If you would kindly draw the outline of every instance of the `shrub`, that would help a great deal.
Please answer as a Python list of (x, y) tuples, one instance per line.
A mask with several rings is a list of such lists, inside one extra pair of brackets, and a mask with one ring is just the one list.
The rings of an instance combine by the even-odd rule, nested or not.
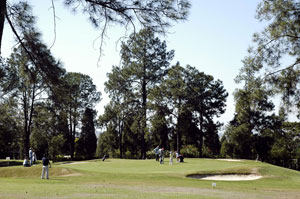
[(185, 145), (187, 146), (183, 146), (180, 152), (184, 157), (199, 157), (199, 153), (197, 148), (195, 146), (191, 145)]

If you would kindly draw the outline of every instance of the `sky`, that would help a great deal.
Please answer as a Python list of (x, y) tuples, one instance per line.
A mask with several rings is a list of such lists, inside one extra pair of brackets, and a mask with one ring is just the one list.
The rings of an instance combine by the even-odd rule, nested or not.
[[(168, 30), (169, 34), (165, 36), (157, 36), (166, 41), (168, 50), (175, 50), (175, 56), (172, 62), (174, 65), (178, 60), (182, 66), (190, 65), (195, 67), (200, 71), (212, 76), (216, 79), (220, 79), (228, 93), (226, 112), (217, 120), (226, 124), (233, 119), (234, 109), (233, 91), (237, 88), (242, 86), (235, 84), (234, 79), (238, 74), (243, 65), (241, 61), (247, 54), (247, 49), (252, 43), (252, 35), (256, 32), (261, 31), (264, 27), (262, 23), (255, 19), (255, 13), (259, 0), (190, 0), (192, 6), (187, 21), (176, 23)], [(56, 26), (54, 26), (53, 13), (51, 0), (28, 0), (29, 4), (33, 6), (33, 13), (37, 18), (37, 27), (41, 31), (43, 41), (50, 47), (55, 40), (54, 46), (50, 49), (54, 56), (61, 61), (68, 72), (79, 72), (90, 76), (97, 88), (102, 94), (102, 100), (96, 107), (98, 114), (102, 114), (105, 106), (109, 101), (108, 95), (104, 92), (104, 83), (107, 79), (106, 74), (110, 72), (113, 65), (119, 65), (120, 61), (120, 43), (117, 42), (119, 38), (123, 36), (125, 31), (123, 27), (117, 26), (113, 26), (108, 30), (103, 49), (103, 54), (99, 63), (100, 30), (95, 29), (90, 23), (87, 16), (80, 12), (74, 13), (64, 6), (61, 1), (55, 0)], [(2, 48), (2, 56), (5, 57), (9, 56), (15, 43), (12, 34), (7, 24), (5, 25)]]

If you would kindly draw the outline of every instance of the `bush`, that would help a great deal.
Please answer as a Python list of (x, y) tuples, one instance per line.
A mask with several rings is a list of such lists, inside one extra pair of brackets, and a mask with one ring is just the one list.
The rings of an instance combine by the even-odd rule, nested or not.
[(203, 147), (202, 156), (202, 157), (209, 158), (215, 158), (216, 156), (209, 148), (205, 147)]
[(192, 158), (199, 157), (199, 153), (197, 148), (195, 146), (191, 145), (185, 145), (187, 146), (183, 146), (180, 152), (184, 157), (190, 157)]
[(146, 158), (149, 159), (155, 159), (155, 154), (153, 150), (146, 152)]

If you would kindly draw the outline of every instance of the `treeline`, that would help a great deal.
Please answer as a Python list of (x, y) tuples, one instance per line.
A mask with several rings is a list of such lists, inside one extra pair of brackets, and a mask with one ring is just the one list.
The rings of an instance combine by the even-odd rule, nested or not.
[(94, 157), (94, 153), (97, 141), (94, 126), (96, 118), (95, 104), (100, 101), (101, 93), (97, 91), (96, 87), (90, 77), (84, 74), (67, 72), (62, 66), (62, 64), (53, 57), (49, 49), (41, 40), (40, 34), (35, 28), (34, 17), (30, 16), (30, 12), (24, 11), (24, 16), (27, 20), (25, 24), (20, 23), (18, 27), (21, 31), (22, 43), (14, 48), (13, 52), (7, 59), (1, 58), (0, 69), (0, 158), (10, 157), (13, 158), (23, 158), (29, 154), (29, 148), (33, 148), (38, 158), (41, 158), (44, 153), (48, 153), (52, 159), (56, 159), (61, 155), (68, 154), (71, 159), (82, 154), (87, 158)]
[[(256, 159), (299, 170), (300, 152), (300, 130), (298, 122), (288, 122), (288, 115), (292, 112), (298, 116), (300, 104), (299, 79), (300, 74), (299, 41), (299, 14), (287, 11), (299, 10), (299, 4), (293, 1), (265, 1), (259, 5), (257, 18), (271, 23), (264, 31), (254, 35), (254, 46), (249, 48), (248, 54), (243, 60), (243, 67), (235, 80), (243, 86), (234, 92), (235, 112), (233, 119), (225, 126), (221, 139), (219, 136), (222, 125), (217, 118), (225, 112), (227, 94), (222, 82), (190, 65), (183, 66), (178, 62), (172, 66), (175, 51), (167, 49), (166, 42), (158, 39), (151, 28), (146, 28), (130, 36), (121, 46), (121, 62), (119, 66), (113, 66), (111, 72), (107, 74), (108, 79), (105, 83), (105, 90), (109, 95), (110, 101), (104, 108), (104, 113), (97, 118), (94, 108), (101, 96), (89, 76), (78, 73), (69, 73), (62, 68), (61, 63), (54, 58), (48, 48), (40, 39), (40, 34), (34, 29), (34, 19), (24, 14), (26, 25), (19, 23), (22, 36), (22, 42), (7, 59), (1, 58), (0, 77), (0, 157), (24, 158), (32, 146), (39, 158), (44, 153), (48, 153), (52, 159), (57, 160), (67, 157), (81, 159), (98, 158), (104, 155), (122, 158), (152, 158), (154, 147), (159, 146), (169, 150), (175, 150), (187, 157), (225, 157), (251, 159)], [(275, 112), (274, 97), (282, 98), (278, 113)], [(95, 128), (99, 128), (101, 132), (96, 139)], [(285, 64), (286, 59), (292, 64)]]
[[(153, 148), (158, 145), (168, 150), (175, 150), (187, 157), (220, 157), (250, 159), (255, 159), (299, 170), (300, 150), (300, 127), (298, 122), (288, 122), (289, 107), (287, 101), (283, 100), (278, 113), (275, 113), (275, 106), (272, 101), (275, 95), (279, 96), (283, 92), (269, 82), (265, 76), (259, 76), (260, 72), (255, 66), (254, 58), (249, 55), (243, 61), (244, 65), (236, 79), (236, 83), (245, 84), (234, 92), (235, 106), (234, 118), (225, 127), (221, 138), (219, 138), (221, 124), (216, 119), (224, 112), (227, 94), (220, 80), (216, 80), (211, 76), (205, 74), (190, 66), (183, 67), (178, 63), (173, 66), (169, 66), (174, 52), (166, 50), (165, 42), (161, 42), (149, 30), (145, 29), (124, 43), (121, 50), (122, 62), (121, 67), (114, 66), (112, 72), (108, 74), (108, 80), (105, 84), (106, 92), (108, 92), (111, 99), (110, 103), (106, 106), (104, 114), (100, 116), (98, 122), (103, 131), (99, 138), (97, 152), (100, 156), (107, 154), (115, 157), (126, 158), (153, 158)], [(289, 100), (293, 99), (291, 94)]]
[(203, 157), (204, 151), (212, 156), (219, 154), (220, 148), (221, 147), (218, 134), (218, 130), (221, 124), (215, 120), (225, 111), (225, 102), (228, 95), (220, 80), (216, 80), (211, 76), (199, 71), (194, 67), (190, 66), (182, 67), (179, 62), (171, 67), (170, 62), (174, 56), (174, 51), (167, 51), (166, 43), (159, 40), (150, 29), (143, 29), (137, 34), (131, 36), (128, 41), (123, 43), (121, 47), (121, 57), (122, 61), (121, 66), (114, 66), (111, 73), (108, 74), (108, 80), (105, 84), (105, 89), (108, 93), (111, 100), (109, 104), (105, 106), (105, 113), (99, 117), (99, 125), (103, 131), (99, 138), (98, 145), (97, 154), (101, 155), (108, 154), (123, 158), (149, 158), (153, 153), (153, 149), (158, 145), (168, 150), (173, 150), (179, 152), (185, 152), (191, 156), (196, 157)]
[[(169, 65), (174, 56), (174, 50), (167, 51), (166, 42), (162, 42), (150, 29), (144, 29), (130, 37), (127, 42), (123, 42), (121, 53), (122, 63), (120, 67), (114, 66), (108, 76), (108, 80), (105, 84), (105, 89), (109, 94), (111, 101), (105, 108), (104, 114), (96, 118), (96, 111), (92, 109), (100, 99), (101, 93), (97, 91), (92, 79), (88, 76), (83, 74), (66, 72), (41, 41), (40, 36), (32, 24), (30, 31), (24, 30), (24, 43), (26, 47), (18, 46), (8, 59), (1, 59), (1, 87), (0, 146), (0, 157), (23, 158), (28, 155), (29, 148), (33, 148), (39, 158), (44, 153), (48, 153), (51, 158), (56, 161), (70, 156), (70, 159), (88, 159), (107, 155), (123, 158), (146, 158), (150, 156), (154, 146), (158, 145), (168, 150), (176, 150), (191, 156), (203, 157), (204, 152), (213, 156), (218, 155), (221, 147), (218, 135), (218, 130), (222, 125), (214, 120), (224, 112), (227, 94), (220, 80), (216, 80), (211, 76), (198, 71), (195, 67), (189, 66), (183, 67), (178, 63), (173, 66)], [(102, 130), (97, 141), (95, 130), (97, 126)]]

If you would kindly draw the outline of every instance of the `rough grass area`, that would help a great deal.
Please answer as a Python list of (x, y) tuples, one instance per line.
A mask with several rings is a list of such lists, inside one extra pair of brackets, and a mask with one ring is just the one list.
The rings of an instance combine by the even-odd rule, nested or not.
[[(1, 168), (0, 171), (0, 178), (38, 178), (41, 176), (42, 166), (40, 165), (34, 165), (30, 167), (16, 166)], [(51, 172), (50, 171), (50, 176), (52, 173), (52, 175), (57, 177), (62, 176), (71, 176), (77, 173), (72, 170), (73, 169), (69, 169), (58, 167), (53, 167), (55, 168), (50, 168)]]
[[(21, 166), (5, 167), (0, 168), (0, 199), (17, 199), (21, 198), (40, 199), (61, 199), (86, 198), (90, 199), (103, 198), (121, 199), (126, 198), (132, 198), (147, 199), (153, 198), (157, 199), (176, 198), (195, 198), (214, 199), (237, 198), (249, 199), (256, 198), (264, 198), (268, 199), (283, 198), (295, 199), (300, 197), (300, 172), (274, 166), (265, 163), (243, 160), (245, 161), (221, 161), (209, 159), (190, 159), (186, 158), (184, 163), (174, 163), (172, 166), (167, 163), (161, 165), (153, 160), (131, 160), (109, 159), (104, 162), (97, 160), (85, 162), (75, 162), (72, 164), (67, 164), (55, 163), (50, 170), (50, 180), (40, 180), (41, 169), (41, 165), (37, 165), (29, 168), (25, 168)], [(258, 174), (263, 176), (262, 179), (251, 181), (215, 181), (195, 179), (188, 178), (187, 175), (196, 174), (221, 174)], [(213, 182), (217, 186), (211, 186)]]

